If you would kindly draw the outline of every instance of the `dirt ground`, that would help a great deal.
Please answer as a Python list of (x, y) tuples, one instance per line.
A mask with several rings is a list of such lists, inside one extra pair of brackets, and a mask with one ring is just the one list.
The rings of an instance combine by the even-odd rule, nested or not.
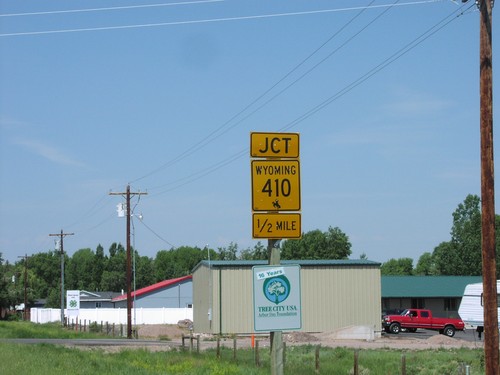
[[(478, 340), (471, 340), (473, 332), (457, 332), (456, 336), (452, 338), (442, 335), (436, 334), (429, 337), (418, 338), (407, 336), (403, 333), (397, 335), (389, 334), (383, 334), (373, 340), (359, 340), (337, 339), (334, 332), (313, 333), (293, 332), (283, 334), (283, 341), (290, 345), (320, 345), (324, 347), (344, 347), (364, 349), (371, 349), (390, 348), (397, 349), (418, 350), (444, 348), (483, 348), (483, 342)], [(138, 328), (139, 339), (163, 340), (180, 343), (183, 335), (189, 336), (190, 332), (186, 325), (145, 325)], [(206, 347), (213, 347), (215, 344), (215, 339), (212, 335), (200, 334), (200, 346), (202, 349)], [(251, 337), (238, 337), (237, 343), (238, 347), (251, 347)], [(269, 345), (269, 338), (264, 335), (259, 335), (254, 338), (259, 341), (259, 346), (264, 347)], [(233, 347), (233, 340), (230, 338), (221, 339), (221, 345), (229, 347)], [(196, 337), (198, 335), (195, 331), (192, 336)], [(189, 340), (186, 340), (186, 345), (189, 345)]]

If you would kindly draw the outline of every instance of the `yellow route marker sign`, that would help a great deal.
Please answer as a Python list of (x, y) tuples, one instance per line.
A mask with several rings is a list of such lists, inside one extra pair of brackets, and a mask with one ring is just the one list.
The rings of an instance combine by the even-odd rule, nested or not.
[(252, 160), (251, 164), (252, 172), (252, 211), (300, 211), (301, 207), (300, 190), (300, 165), (299, 160)]

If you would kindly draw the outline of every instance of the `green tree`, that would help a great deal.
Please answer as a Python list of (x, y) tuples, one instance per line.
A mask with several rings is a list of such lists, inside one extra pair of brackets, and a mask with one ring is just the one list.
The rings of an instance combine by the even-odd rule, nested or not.
[(439, 244), (434, 250), (432, 254), (437, 274), (440, 275), (460, 275), (457, 270), (460, 268), (459, 263), (460, 263), (454, 242), (448, 241)]
[(453, 215), (453, 226), (451, 232), (451, 241), (455, 249), (456, 256), (460, 261), (455, 264), (456, 268), (452, 274), (459, 275), (481, 275), (482, 271), (481, 230), (481, 219), (480, 198), (476, 195), (468, 195), (463, 202), (459, 204)]
[[(29, 272), (33, 274), (32, 286), (34, 298), (46, 298), (51, 290), (60, 290), (61, 276), (61, 256), (59, 252), (49, 251), (47, 252), (34, 254), (29, 257), (28, 266)], [(21, 275), (24, 260), (22, 260), (16, 264), (16, 269), (18, 266), (18, 271)], [(64, 254), (64, 261), (66, 265), (68, 262), (68, 258), (66, 254)], [(50, 305), (49, 307), (60, 307), (60, 302), (57, 306)]]
[(2, 253), (0, 253), (0, 310), (3, 309), (7, 309), (11, 306), (11, 301), (9, 295), (9, 284), (10, 280), (8, 280), (7, 271), (7, 267), (4, 263), (4, 261), (2, 257)]
[(162, 250), (157, 253), (154, 263), (155, 274), (157, 282), (163, 280), (185, 276), (191, 274), (192, 269), (202, 260), (207, 259), (207, 250), (194, 247), (183, 246), (178, 248), (169, 250)]
[(106, 262), (101, 281), (101, 291), (113, 291), (117, 292), (127, 289), (126, 280), (126, 252), (121, 244), (112, 243), (109, 250), (110, 256)]
[(413, 275), (413, 260), (410, 258), (403, 258), (395, 259), (393, 258), (386, 262), (381, 265), (381, 275), (394, 275), (396, 276), (401, 275)]
[(281, 255), (282, 259), (346, 259), (351, 255), (351, 244), (347, 235), (341, 231), (338, 227), (333, 228), (329, 227), (327, 232), (322, 232), (319, 230), (314, 230), (303, 234), (302, 238), (297, 240), (287, 240), (282, 244)]
[(240, 255), (240, 259), (245, 260), (264, 260), (268, 259), (267, 248), (259, 241), (254, 247), (253, 249), (248, 248), (246, 249), (241, 251)]
[(94, 265), (92, 271), (92, 277), (93, 285), (95, 286), (95, 290), (101, 290), (102, 277), (105, 267), (107, 260), (104, 254), (104, 247), (99, 244), (96, 249), (94, 260)]
[(218, 259), (221, 260), (235, 260), (239, 257), (237, 256), (238, 250), (238, 246), (235, 242), (230, 242), (229, 246), (227, 248), (223, 247), (219, 247), (218, 250)]
[(81, 249), (75, 252), (68, 262), (66, 269), (66, 290), (83, 290), (94, 291), (99, 289), (99, 285), (95, 283), (94, 277), (95, 255), (91, 249), (85, 248), (86, 249)]
[(414, 273), (416, 275), (434, 275), (437, 273), (432, 254), (429, 252), (424, 252), (420, 257), (415, 268)]
[(135, 274), (136, 280), (136, 290), (153, 284), (156, 282), (154, 271), (154, 265), (152, 259), (146, 256), (140, 256), (136, 251), (135, 259), (136, 270)]

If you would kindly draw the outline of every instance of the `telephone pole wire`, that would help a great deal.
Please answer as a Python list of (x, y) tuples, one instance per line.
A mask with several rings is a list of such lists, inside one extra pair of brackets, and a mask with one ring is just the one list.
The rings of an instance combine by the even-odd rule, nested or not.
[(74, 235), (74, 233), (64, 233), (62, 229), (61, 228), (61, 232), (56, 234), (49, 234), (49, 236), (55, 236), (60, 237), (59, 243), (59, 247), (61, 258), (61, 311), (60, 313), (61, 325), (64, 326), (64, 255), (63, 238), (68, 235)]
[(136, 195), (147, 195), (147, 192), (130, 192), (130, 185), (127, 185), (126, 192), (110, 192), (109, 195), (125, 195), (126, 201), (126, 216), (127, 220), (126, 229), (126, 244), (127, 248), (126, 252), (127, 256), (126, 265), (126, 273), (127, 295), (127, 338), (130, 339), (132, 338), (132, 316), (131, 312), (132, 308), (131, 287), (131, 254), (130, 237), (131, 229), (130, 231), (131, 206), (130, 204), (131, 196)]

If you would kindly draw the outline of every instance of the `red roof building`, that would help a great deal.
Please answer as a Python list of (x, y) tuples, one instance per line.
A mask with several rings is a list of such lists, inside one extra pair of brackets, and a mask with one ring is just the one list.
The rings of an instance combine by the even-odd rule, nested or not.
[[(166, 280), (160, 282), (137, 290), (132, 292), (131, 296), (133, 300), (133, 305), (138, 308), (179, 308), (192, 307), (192, 275)], [(116, 308), (121, 307), (127, 308), (127, 295), (126, 293), (112, 299)]]

